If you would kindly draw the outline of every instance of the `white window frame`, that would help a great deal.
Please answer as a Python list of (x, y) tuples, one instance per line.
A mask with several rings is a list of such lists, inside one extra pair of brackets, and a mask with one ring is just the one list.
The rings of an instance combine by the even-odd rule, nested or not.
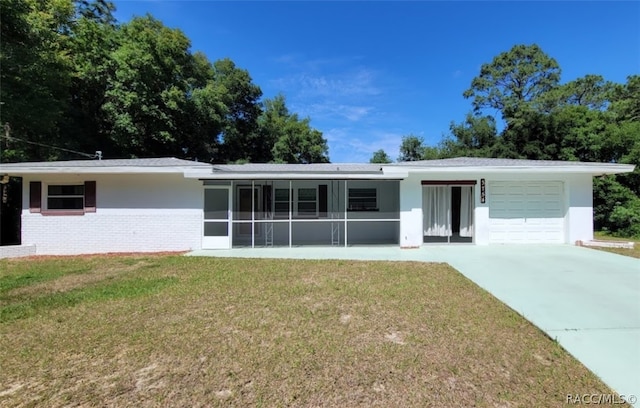
[[(51, 183), (42, 183), (42, 197), (44, 197), (43, 204), (43, 209), (47, 211), (58, 211), (62, 212), (69, 211), (84, 211), (86, 203), (85, 199), (86, 192), (84, 183), (79, 184), (70, 182), (53, 182)], [(49, 203), (50, 198), (82, 198), (82, 204), (81, 208), (50, 208)], [(66, 195), (49, 195), (49, 187), (56, 187), (58, 186), (74, 186), (82, 188), (82, 194)]]
[[(377, 187), (348, 187), (347, 206), (347, 211), (361, 212), (365, 212), (370, 211), (370, 212), (379, 211), (379, 196)], [(352, 208), (351, 202), (352, 196), (352, 190), (375, 190), (375, 207), (371, 208), (364, 209)], [(362, 198), (360, 197), (353, 197), (356, 198)]]

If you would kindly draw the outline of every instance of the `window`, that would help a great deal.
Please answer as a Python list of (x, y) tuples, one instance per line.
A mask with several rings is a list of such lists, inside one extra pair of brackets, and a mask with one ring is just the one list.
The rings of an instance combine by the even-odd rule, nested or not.
[(43, 215), (82, 215), (86, 213), (96, 213), (96, 181), (86, 181), (82, 184), (73, 185), (71, 184), (49, 184), (38, 181), (31, 181), (29, 184), (29, 211), (32, 213), (40, 213)]
[(85, 190), (84, 185), (48, 185), (47, 198), (47, 210), (84, 210), (84, 198)]
[(289, 214), (289, 203), (290, 199), (289, 194), (289, 189), (275, 189), (274, 202), (274, 214), (276, 218), (288, 218)]
[(317, 216), (317, 190), (314, 188), (298, 188), (297, 214), (297, 215), (302, 216)]
[(348, 193), (348, 211), (378, 211), (377, 200), (377, 188), (350, 188)]

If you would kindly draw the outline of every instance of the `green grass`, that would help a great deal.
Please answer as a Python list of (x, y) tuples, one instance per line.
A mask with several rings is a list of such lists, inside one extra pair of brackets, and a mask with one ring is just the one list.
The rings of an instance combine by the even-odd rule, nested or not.
[(0, 260), (0, 406), (417, 406), (560, 406), (569, 394), (611, 393), (602, 382), (535, 327), (447, 265), (404, 262), (308, 261), (198, 258), (138, 255)]
[(105, 284), (99, 284), (69, 291), (52, 293), (30, 298), (20, 298), (16, 299), (0, 297), (0, 304), (7, 303), (0, 311), (0, 323), (8, 321), (32, 316), (52, 309), (64, 307), (71, 307), (83, 302), (104, 301), (114, 299), (135, 297), (157, 292), (177, 279), (174, 278), (160, 278), (156, 279), (132, 279)]
[(605, 234), (601, 232), (595, 232), (595, 239), (602, 240), (628, 241), (634, 242), (634, 249), (620, 248), (593, 248), (595, 249), (618, 254), (632, 257), (640, 259), (640, 240), (633, 238), (626, 238), (614, 237)]

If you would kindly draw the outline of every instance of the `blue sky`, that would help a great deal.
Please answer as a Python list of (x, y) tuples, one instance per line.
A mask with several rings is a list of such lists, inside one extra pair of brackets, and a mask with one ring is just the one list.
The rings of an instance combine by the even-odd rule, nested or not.
[(537, 44), (560, 64), (563, 83), (588, 74), (599, 74), (614, 82), (625, 82), (627, 76), (640, 73), (640, 2), (588, 1), (488, 2), (484, 1), (328, 2), (290, 1), (286, 2), (150, 1), (115, 1), (117, 19), (124, 23), (133, 16), (149, 13), (169, 27), (181, 29), (191, 40), (193, 51), (203, 51), (211, 61), (227, 57), (249, 73), (268, 98), (283, 93), (290, 111), (311, 119), (311, 125), (322, 132), (329, 143), (331, 162), (367, 162), (374, 151), (382, 148), (395, 160), (402, 136), (412, 134), (423, 137), (427, 144), (434, 145), (448, 132), (451, 121), (462, 122), (472, 104), (461, 96), (484, 63), (516, 44)]

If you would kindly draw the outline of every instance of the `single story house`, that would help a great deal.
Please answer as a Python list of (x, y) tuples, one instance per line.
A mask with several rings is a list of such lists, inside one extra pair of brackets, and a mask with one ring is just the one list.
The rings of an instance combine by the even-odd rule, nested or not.
[(23, 178), (23, 203), (21, 219), (22, 245), (35, 245), (37, 254), (75, 254), (108, 252), (157, 251), (311, 245), (340, 246), (381, 244), (412, 248), (432, 243), (443, 244), (465, 243), (479, 245), (510, 243), (572, 244), (593, 238), (592, 178), (599, 175), (632, 172), (635, 166), (619, 164), (475, 158), (461, 158), (382, 164), (243, 164), (215, 165), (170, 158), (11, 163), (0, 165), (0, 174)]

